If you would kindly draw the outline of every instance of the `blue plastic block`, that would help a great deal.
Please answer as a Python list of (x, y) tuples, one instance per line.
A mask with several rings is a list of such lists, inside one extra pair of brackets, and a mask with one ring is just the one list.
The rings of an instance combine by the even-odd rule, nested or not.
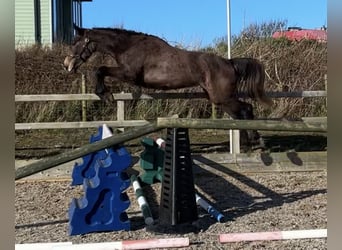
[[(103, 159), (107, 157), (108, 153), (112, 152), (113, 151), (110, 147), (109, 149), (105, 149), (86, 155), (82, 158), (82, 162), (81, 164), (77, 163), (74, 164), (74, 166), (72, 174), (72, 182), (71, 184), (72, 186), (84, 184), (83, 183), (84, 178), (91, 178), (95, 176), (94, 163), (99, 159)], [(90, 137), (90, 143), (96, 142), (97, 141), (102, 140), (103, 131), (103, 127), (101, 125), (98, 129), (98, 133)]]
[(103, 150), (102, 150), (95, 153), (89, 154), (82, 157), (82, 163), (80, 164), (76, 162), (73, 169), (72, 176), (72, 181), (71, 186), (79, 185), (83, 184), (83, 180), (86, 178), (91, 178), (95, 176), (95, 173), (94, 164), (97, 160), (101, 160), (108, 156), (107, 152)]
[(129, 206), (130, 202), (126, 193), (122, 193), (130, 186), (130, 179), (127, 174), (122, 172), (131, 165), (131, 157), (125, 148), (120, 148), (109, 153), (106, 158), (96, 160), (93, 167), (95, 171), (95, 176), (91, 178), (83, 180), (83, 187), (85, 192), (84, 196), (78, 199), (73, 199), (69, 209), (69, 231), (70, 235), (75, 235), (84, 234), (92, 232), (100, 232), (109, 231), (130, 230), (130, 222), (125, 211)]

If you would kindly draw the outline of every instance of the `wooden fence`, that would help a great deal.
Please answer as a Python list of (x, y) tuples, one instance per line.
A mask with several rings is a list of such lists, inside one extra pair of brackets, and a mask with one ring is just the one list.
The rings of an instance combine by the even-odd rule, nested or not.
[[(113, 121), (86, 121), (84, 120), (76, 122), (50, 122), (28, 123), (15, 123), (15, 130), (47, 129), (56, 129), (79, 128), (86, 128), (97, 127), (105, 123), (109, 126), (118, 128), (142, 126), (150, 123), (146, 120), (125, 120), (124, 105), (125, 101), (132, 100), (174, 99), (201, 99), (206, 97), (205, 92), (197, 92), (195, 93), (157, 93), (143, 94), (138, 98), (131, 93), (123, 93), (113, 94), (114, 100), (117, 101), (117, 120)], [(82, 101), (82, 107), (86, 101), (100, 100), (95, 94), (50, 94), (48, 95), (15, 95), (15, 102), (29, 102), (52, 101)], [(285, 97), (296, 98), (323, 97), (327, 97), (327, 91), (298, 91), (296, 92), (268, 92), (267, 95), (272, 98), (281, 98)], [(86, 109), (82, 108), (82, 113), (83, 111), (82, 117), (86, 116)]]
[[(51, 101), (81, 101), (82, 109), (82, 121), (74, 122), (50, 122), (28, 123), (15, 123), (15, 130), (47, 129), (85, 128), (98, 127), (104, 124), (114, 128), (138, 127), (150, 124), (150, 122), (146, 120), (125, 120), (125, 114), (124, 107), (125, 101), (132, 100), (174, 99), (201, 99), (206, 98), (206, 94), (203, 92), (181, 93), (169, 93), (165, 92), (161, 93), (156, 92), (148, 94), (142, 94), (138, 97), (131, 93), (125, 93), (113, 94), (114, 101), (117, 101), (117, 120), (103, 121), (86, 121), (86, 102), (89, 101), (99, 100), (99, 97), (94, 94), (72, 94), (26, 95), (15, 95), (15, 102), (28, 102)], [(288, 97), (292, 98), (327, 97), (327, 91), (298, 91), (296, 92), (269, 92), (265, 94), (272, 98), (281, 98)], [(239, 130), (230, 130), (230, 153), (240, 153), (240, 147), (239, 140), (240, 142)], [(241, 97), (245, 97), (242, 94)]]

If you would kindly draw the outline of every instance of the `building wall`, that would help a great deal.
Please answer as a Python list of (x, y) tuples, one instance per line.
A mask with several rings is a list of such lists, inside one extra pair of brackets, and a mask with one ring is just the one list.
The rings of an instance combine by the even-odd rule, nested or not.
[(39, 41), (43, 44), (50, 44), (53, 42), (52, 35), (53, 31), (52, 30), (52, 5), (51, 0), (40, 0), (40, 21), (41, 37), (41, 41)]
[(81, 15), (81, 3), (84, 1), (92, 1), (90, 0), (15, 0), (15, 47), (22, 46), (32, 45), (36, 43), (44, 45), (50, 45), (54, 42), (61, 42), (70, 43), (74, 34), (73, 27), (73, 23), (80, 25), (81, 21), (80, 17)]
[(21, 45), (34, 44), (36, 40), (35, 37), (36, 36), (35, 29), (35, 25), (34, 4), (34, 0), (15, 0), (15, 38), (16, 46)]
[(16, 47), (21, 46), (31, 45), (37, 43), (45, 45), (51, 45), (53, 40), (52, 39), (52, 4), (51, 0), (15, 0), (15, 37)]

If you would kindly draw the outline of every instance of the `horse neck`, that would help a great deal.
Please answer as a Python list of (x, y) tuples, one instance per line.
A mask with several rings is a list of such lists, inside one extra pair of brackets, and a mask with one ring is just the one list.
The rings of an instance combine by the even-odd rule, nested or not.
[(97, 43), (97, 51), (102, 53), (119, 54), (126, 50), (130, 45), (132, 40), (132, 36), (131, 35), (123, 34), (117, 34), (113, 31), (102, 31), (102, 32), (97, 35), (99, 36), (93, 37), (96, 39), (94, 39)]

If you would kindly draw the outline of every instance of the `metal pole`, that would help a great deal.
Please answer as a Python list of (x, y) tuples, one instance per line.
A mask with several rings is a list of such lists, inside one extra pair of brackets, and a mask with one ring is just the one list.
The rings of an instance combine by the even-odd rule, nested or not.
[[(238, 130), (231, 130), (229, 131), (230, 139), (230, 153), (233, 154), (239, 154), (240, 152), (240, 131)], [(231, 24), (230, 5), (230, 0), (225, 1), (227, 2), (226, 7), (227, 5), (227, 55), (228, 59), (231, 59)]]
[(226, 3), (227, 7), (227, 56), (229, 60), (231, 57), (231, 24), (230, 20), (231, 22), (230, 13), (230, 0), (227, 0), (227, 5)]

